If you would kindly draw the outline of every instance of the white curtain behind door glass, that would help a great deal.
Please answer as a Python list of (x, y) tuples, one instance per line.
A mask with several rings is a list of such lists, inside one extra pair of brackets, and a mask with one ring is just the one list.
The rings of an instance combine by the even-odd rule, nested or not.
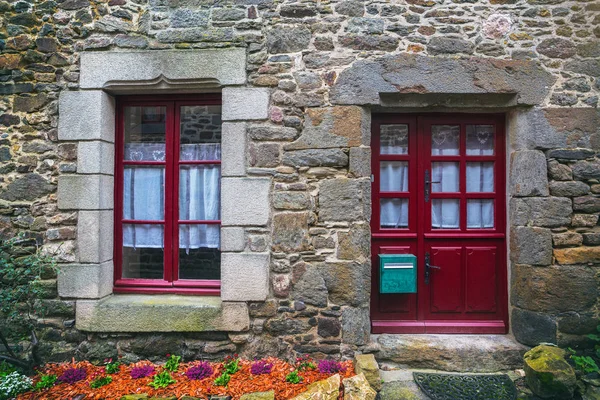
[[(148, 220), (164, 220), (164, 180), (164, 167), (133, 166), (124, 169), (123, 219)], [(180, 170), (180, 219), (219, 220), (220, 170), (219, 165), (190, 165)], [(125, 224), (123, 230), (123, 243), (124, 247), (160, 248), (164, 246), (161, 225), (140, 225)], [(180, 248), (190, 249), (204, 247), (219, 248), (219, 226), (195, 225), (182, 225), (180, 231)], [(144, 161), (164, 161), (165, 145), (158, 143), (127, 143), (125, 147), (125, 159)], [(182, 146), (181, 155), (184, 159), (205, 160), (220, 160), (220, 144), (195, 144)], [(187, 234), (181, 236), (182, 230)]]
[[(494, 192), (494, 162), (468, 162), (466, 166), (466, 193)], [(458, 162), (432, 162), (432, 192), (443, 193), (460, 192), (460, 171)], [(433, 228), (455, 229), (459, 228), (460, 220), (460, 202), (456, 199), (438, 199), (432, 201), (431, 215)], [(459, 126), (443, 125), (433, 125), (432, 130), (432, 155), (460, 155), (459, 146), (460, 130)], [(493, 142), (494, 135), (493, 126), (483, 125), (468, 125), (467, 130), (467, 155), (494, 155)], [(472, 228), (488, 228), (493, 227), (494, 212), (493, 201), (485, 200), (481, 201), (469, 200), (467, 204), (467, 227)]]

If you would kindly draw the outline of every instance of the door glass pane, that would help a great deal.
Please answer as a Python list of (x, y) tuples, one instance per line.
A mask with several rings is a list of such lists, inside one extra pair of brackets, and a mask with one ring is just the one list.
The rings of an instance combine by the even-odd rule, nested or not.
[(408, 228), (408, 199), (390, 198), (392, 199), (380, 199), (380, 224), (381, 228)]
[(220, 220), (220, 165), (209, 165), (183, 165), (180, 167), (179, 182), (179, 220)]
[(381, 125), (380, 130), (380, 154), (408, 154), (408, 125), (404, 124), (398, 124), (396, 125)]
[(494, 155), (494, 144), (495, 140), (494, 133), (494, 125), (466, 125), (466, 155)]
[(162, 166), (125, 166), (123, 180), (123, 219), (150, 220), (163, 220), (165, 207), (164, 202), (165, 178), (165, 168)]
[(494, 162), (467, 162), (466, 167), (466, 192), (494, 192)]
[(467, 201), (467, 228), (494, 228), (494, 200), (490, 199), (471, 199)]
[(431, 125), (432, 145), (431, 154), (434, 155), (459, 155), (459, 149), (460, 127), (459, 125)]
[(432, 162), (432, 182), (431, 186), (432, 192), (459, 192), (459, 162)]
[(388, 161), (382, 161), (380, 164), (380, 191), (385, 192), (408, 192), (408, 162)]
[(123, 253), (122, 278), (151, 279), (163, 279), (164, 247), (164, 229), (163, 225), (157, 224), (123, 224)]
[(124, 108), (124, 140), (125, 144), (124, 159), (136, 161), (165, 161), (165, 155), (166, 107), (162, 106), (134, 106)]
[(221, 150), (220, 146), (221, 138), (221, 106), (217, 105), (195, 105), (193, 106), (181, 106), (180, 111), (180, 160), (221, 160)]
[(460, 203), (458, 199), (432, 199), (431, 212), (432, 228), (437, 229), (458, 229), (459, 227), (460, 216), (459, 207)]
[(183, 224), (179, 226), (179, 279), (220, 279), (220, 225), (192, 224)]

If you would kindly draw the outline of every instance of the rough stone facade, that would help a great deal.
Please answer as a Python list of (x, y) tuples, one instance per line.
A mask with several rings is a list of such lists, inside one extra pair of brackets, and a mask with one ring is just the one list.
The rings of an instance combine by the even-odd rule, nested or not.
[[(369, 336), (370, 260), (370, 116), (372, 111), (505, 111), (508, 121), (510, 233), (509, 266), (513, 334), (521, 343), (556, 342), (562, 345), (585, 344), (585, 337), (598, 323), (598, 266), (600, 262), (600, 164), (596, 156), (600, 148), (600, 114), (597, 109), (600, 86), (600, 6), (594, 1), (518, 0), (279, 1), (275, 0), (68, 0), (0, 2), (0, 130), (0, 236), (9, 237), (20, 231), (34, 237), (68, 269), (86, 267), (79, 264), (101, 259), (102, 248), (84, 245), (90, 212), (56, 204), (58, 181), (69, 194), (78, 190), (76, 176), (95, 172), (102, 178), (93, 185), (112, 188), (105, 163), (90, 166), (84, 154), (90, 144), (68, 136), (58, 138), (60, 93), (93, 87), (113, 71), (79, 76), (83, 52), (91, 64), (116, 52), (241, 48), (246, 52), (246, 88), (262, 88), (254, 94), (269, 103), (266, 113), (244, 104), (245, 98), (230, 102), (230, 131), (245, 137), (246, 151), (224, 166), (233, 176), (265, 179), (270, 207), (259, 226), (244, 226), (245, 213), (234, 215), (241, 226), (223, 227), (224, 252), (269, 254), (268, 291), (247, 304), (249, 324), (243, 332), (157, 333), (83, 332), (74, 328), (76, 296), (59, 298), (56, 279), (46, 280), (48, 317), (41, 322), (48, 359), (62, 360), (73, 356), (100, 359), (120, 354), (130, 360), (179, 352), (188, 358), (218, 358), (235, 351), (250, 357), (266, 354), (289, 356), (296, 352), (348, 357), (356, 351), (377, 351)], [(226, 301), (243, 302), (245, 286), (230, 287), (222, 293)], [(93, 273), (111, 276), (110, 263)], [(237, 208), (223, 192), (223, 207)], [(112, 208), (111, 198), (93, 210)], [(238, 264), (234, 256), (228, 259), (233, 272)], [(95, 295), (102, 296), (112, 288), (103, 287)]]

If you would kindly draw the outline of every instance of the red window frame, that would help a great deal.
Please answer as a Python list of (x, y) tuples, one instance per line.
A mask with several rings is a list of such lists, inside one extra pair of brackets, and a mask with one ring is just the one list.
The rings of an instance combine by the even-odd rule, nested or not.
[[(180, 106), (201, 105), (222, 105), (221, 94), (204, 94), (200, 95), (126, 96), (118, 97), (116, 102), (115, 169), (114, 179), (115, 183), (114, 236), (114, 293), (158, 293), (163, 292), (183, 294), (195, 294), (220, 296), (221, 280), (179, 280), (179, 245), (179, 224), (221, 224), (221, 220), (179, 220), (179, 168), (183, 165), (221, 165), (221, 160), (203, 160), (181, 161), (179, 155), (180, 145)], [(164, 220), (132, 220), (123, 218), (124, 167), (130, 165), (165, 165), (165, 201)], [(166, 107), (165, 145), (166, 161), (142, 161), (124, 160), (124, 109), (131, 106)], [(130, 224), (152, 224), (164, 226), (164, 250), (163, 279), (122, 278), (123, 223)]]

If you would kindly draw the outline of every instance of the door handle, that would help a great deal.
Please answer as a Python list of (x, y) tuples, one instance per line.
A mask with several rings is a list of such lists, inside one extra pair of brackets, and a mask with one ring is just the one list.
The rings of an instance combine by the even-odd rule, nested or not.
[(430, 280), (430, 275), (431, 269), (442, 269), (438, 266), (436, 266), (430, 265), (430, 253), (426, 251), (425, 256), (425, 284), (429, 286)]
[(431, 184), (434, 183), (442, 183), (439, 181), (431, 181), (430, 172), (429, 170), (425, 170), (424, 181), (424, 198), (425, 202), (428, 202), (430, 197), (431, 191)]

